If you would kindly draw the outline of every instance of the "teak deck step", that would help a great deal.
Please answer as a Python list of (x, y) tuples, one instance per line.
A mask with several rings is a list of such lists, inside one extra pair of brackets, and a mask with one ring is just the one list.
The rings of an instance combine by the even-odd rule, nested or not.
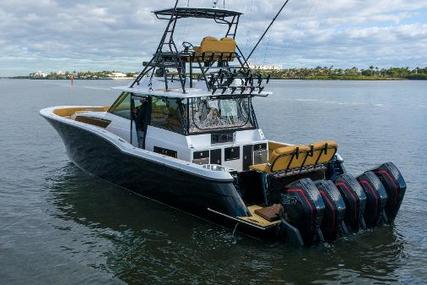
[(248, 209), (251, 215), (252, 216), (244, 217), (238, 217), (238, 219), (254, 224), (260, 227), (267, 228), (274, 226), (281, 223), (281, 221), (279, 220), (272, 222), (269, 221), (256, 214), (255, 211), (259, 209), (260, 209), (264, 208), (258, 205), (251, 205), (253, 206), (248, 206)]

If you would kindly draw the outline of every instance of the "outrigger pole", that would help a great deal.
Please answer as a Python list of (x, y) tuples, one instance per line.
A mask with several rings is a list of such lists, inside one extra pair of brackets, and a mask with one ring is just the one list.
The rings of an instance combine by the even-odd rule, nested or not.
[(247, 64), (252, 55), (267, 33), (276, 20), (283, 10), (287, 4), (288, 4), (289, 0), (286, 0), (278, 12), (272, 20), (269, 25), (264, 32), (258, 41), (253, 48), (248, 56), (245, 60), (244, 65)]

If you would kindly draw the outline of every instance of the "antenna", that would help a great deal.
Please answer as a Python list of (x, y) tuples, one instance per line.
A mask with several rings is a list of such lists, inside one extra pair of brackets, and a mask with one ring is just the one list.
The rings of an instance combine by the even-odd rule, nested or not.
[(223, 0), (223, 9), (225, 9), (226, 4), (226, 0)]
[(244, 63), (245, 64), (247, 63), (254, 52), (269, 30), (274, 23), (275, 21), (281, 13), (287, 4), (288, 4), (289, 0), (286, 0), (278, 12), (272, 20), (269, 25), (264, 32), (258, 41), (255, 45), (246, 59)]

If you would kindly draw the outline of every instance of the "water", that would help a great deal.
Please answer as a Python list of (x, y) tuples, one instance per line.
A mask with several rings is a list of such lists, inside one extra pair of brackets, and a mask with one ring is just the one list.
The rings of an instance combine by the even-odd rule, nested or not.
[(271, 83), (276, 95), (255, 100), (260, 124), (269, 138), (291, 142), (309, 143), (321, 139), (336, 139), (340, 145), (340, 152), (345, 159), (348, 170), (355, 174), (384, 161), (392, 160), (401, 168), (408, 185), (407, 193), (394, 227), (385, 227), (340, 240), (334, 244), (298, 249), (282, 244), (270, 244), (240, 236), (233, 237), (230, 231), (133, 195), (120, 188), (85, 174), (69, 162), (59, 135), (37, 114), (40, 108), (57, 105), (95, 105), (110, 104), (118, 94), (109, 88), (119, 83), (112, 81), (76, 81), (72, 89), (66, 81), (0, 80), (0, 284), (12, 284), (149, 283), (207, 284), (306, 283), (423, 283), (427, 282), (427, 200), (425, 186), (427, 182), (427, 154), (426, 150), (427, 128), (427, 82), (400, 81), (392, 82), (283, 81)]

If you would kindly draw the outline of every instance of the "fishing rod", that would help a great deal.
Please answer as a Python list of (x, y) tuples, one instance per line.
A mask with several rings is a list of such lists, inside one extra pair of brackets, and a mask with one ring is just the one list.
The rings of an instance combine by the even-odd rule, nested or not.
[(269, 30), (281, 13), (287, 4), (288, 4), (289, 0), (286, 0), (268, 26), (258, 41), (255, 45), (246, 59), (243, 65), (247, 64), (247, 63), (265, 36)]

